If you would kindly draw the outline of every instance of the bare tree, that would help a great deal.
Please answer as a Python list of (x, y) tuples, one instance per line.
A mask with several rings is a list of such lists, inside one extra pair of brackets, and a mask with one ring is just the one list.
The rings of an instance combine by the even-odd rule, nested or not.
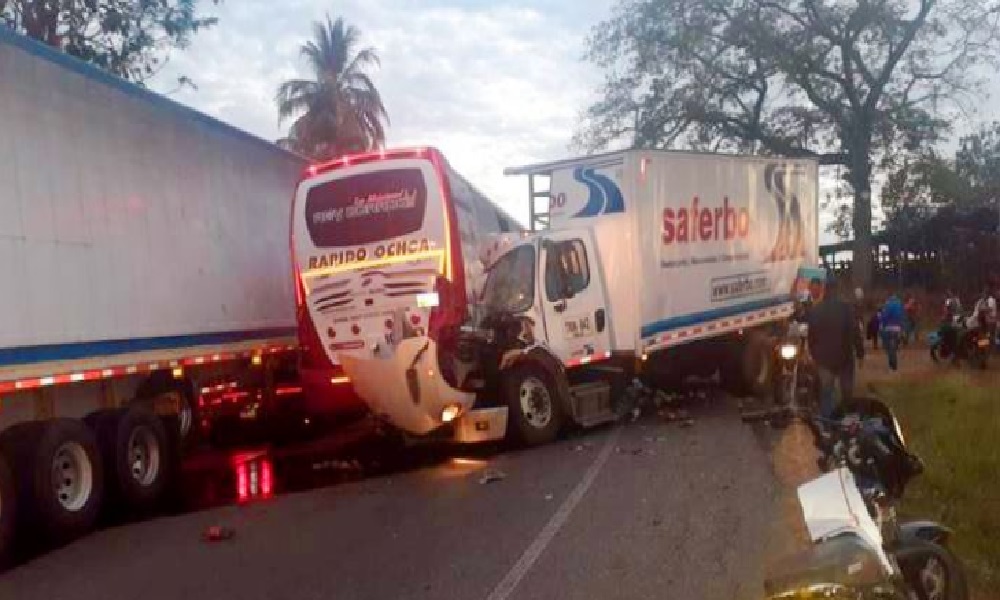
[(967, 112), (982, 83), (980, 67), (998, 60), (999, 0), (629, 0), (619, 7), (611, 19), (597, 26), (590, 40), (589, 58), (608, 72), (602, 99), (587, 109), (576, 143), (590, 152), (629, 135), (638, 147), (686, 146), (701, 149), (815, 157), (823, 164), (843, 164), (854, 196), (852, 226), (855, 242), (855, 275), (863, 285), (870, 281), (872, 233), (871, 179), (878, 157), (902, 148), (914, 149), (938, 138), (957, 114)]

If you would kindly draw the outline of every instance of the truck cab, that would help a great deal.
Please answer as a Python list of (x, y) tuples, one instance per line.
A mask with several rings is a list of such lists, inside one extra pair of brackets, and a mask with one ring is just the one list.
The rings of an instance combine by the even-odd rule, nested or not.
[(483, 403), (497, 403), (508, 410), (507, 422), (513, 436), (530, 445), (553, 440), (564, 423), (571, 422), (588, 427), (617, 417), (611, 391), (624, 385), (627, 368), (614, 362), (607, 289), (593, 232), (588, 227), (541, 233), (513, 245), (488, 266), (479, 304), (480, 319), (477, 327), (464, 329), (467, 335), (479, 342), (477, 363), (484, 369)]

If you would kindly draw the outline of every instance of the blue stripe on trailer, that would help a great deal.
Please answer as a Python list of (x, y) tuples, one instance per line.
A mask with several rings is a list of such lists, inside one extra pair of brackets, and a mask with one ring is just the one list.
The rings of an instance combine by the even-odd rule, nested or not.
[(0, 348), (0, 367), (55, 361), (75, 360), (103, 356), (109, 356), (155, 350), (166, 350), (200, 346), (217, 345), (283, 337), (295, 337), (296, 328), (271, 328), (266, 329), (142, 338), (125, 339), (7, 348)]
[(753, 301), (737, 305), (670, 318), (643, 325), (640, 337), (645, 338), (669, 330), (696, 325), (700, 323), (753, 311), (781, 305), (791, 302), (788, 294), (765, 299)]

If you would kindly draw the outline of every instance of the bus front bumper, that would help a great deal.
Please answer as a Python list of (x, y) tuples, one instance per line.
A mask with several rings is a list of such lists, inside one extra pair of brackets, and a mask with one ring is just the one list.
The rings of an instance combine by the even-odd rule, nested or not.
[(453, 441), (465, 444), (502, 439), (506, 433), (507, 407), (474, 409), (475, 394), (461, 391), (450, 386), (438, 370), (437, 343), (426, 337), (405, 339), (389, 351), (382, 350), (370, 351), (367, 355), (339, 356), (345, 372), (358, 396), (365, 402), (372, 413), (390, 425), (412, 436), (428, 436), (449, 426), (454, 432)]

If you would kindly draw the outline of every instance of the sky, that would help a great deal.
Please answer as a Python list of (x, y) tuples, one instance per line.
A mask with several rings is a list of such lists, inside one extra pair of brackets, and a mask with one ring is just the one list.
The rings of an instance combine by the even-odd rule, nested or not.
[[(382, 67), (372, 73), (391, 120), (387, 135), (389, 146), (430, 145), (440, 148), (454, 167), (487, 196), (517, 218), (527, 221), (527, 183), (523, 177), (503, 177), (503, 167), (573, 157), (569, 144), (583, 110), (596, 99), (603, 73), (584, 60), (585, 39), (593, 27), (610, 16), (615, 0), (504, 0), (502, 4), (488, 0), (344, 0), (337, 2), (314, 0), (228, 0), (217, 6), (202, 0), (202, 11), (220, 18), (216, 27), (196, 34), (190, 47), (173, 52), (166, 68), (149, 84), (153, 90), (270, 141), (283, 136), (289, 122), (279, 125), (273, 95), (282, 80), (310, 76), (298, 47), (311, 37), (313, 21), (339, 16), (362, 31), (362, 44), (376, 48)], [(832, 188), (833, 170), (825, 169), (821, 181), (821, 198)], [(180, 74), (192, 78), (198, 89), (176, 86)], [(823, 232), (821, 242), (835, 241), (831, 234)], [(830, 217), (821, 215), (821, 231)]]
[[(519, 219), (527, 219), (527, 180), (502, 175), (504, 167), (570, 157), (569, 144), (582, 110), (593, 100), (603, 75), (583, 59), (586, 36), (593, 25), (609, 16), (613, 0), (557, 0), (507, 1), (501, 6), (487, 0), (351, 0), (335, 2), (312, 0), (284, 0), (279, 5), (271, 0), (229, 0), (216, 8), (203, 1), (204, 12), (219, 16), (218, 26), (197, 34), (189, 48), (172, 53), (168, 65), (150, 85), (151, 89), (270, 141), (282, 137), (288, 122), (279, 126), (273, 97), (278, 84), (289, 78), (310, 76), (297, 49), (311, 34), (311, 24), (329, 13), (334, 20), (339, 15), (362, 31), (362, 44), (376, 47), (382, 66), (372, 74), (390, 116), (388, 146), (431, 145), (440, 148), (453, 166), (476, 187)], [(192, 78), (198, 89), (178, 88), (176, 80), (182, 74)]]

